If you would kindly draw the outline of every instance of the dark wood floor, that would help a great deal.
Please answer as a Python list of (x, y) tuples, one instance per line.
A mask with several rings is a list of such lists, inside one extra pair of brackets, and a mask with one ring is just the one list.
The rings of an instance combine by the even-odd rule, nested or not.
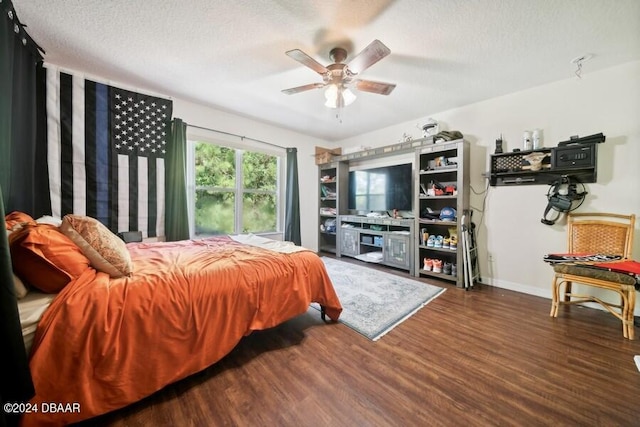
[(640, 426), (640, 375), (633, 361), (634, 355), (640, 354), (640, 340), (629, 341), (623, 338), (620, 322), (607, 312), (574, 306), (561, 311), (558, 319), (549, 318), (550, 300), (481, 285), (467, 292), (445, 283), (435, 283), (448, 290), (378, 341), (372, 342), (342, 324), (324, 324), (315, 309), (271, 330), (257, 332), (243, 339), (231, 354), (206, 370), (170, 386), (135, 404), (85, 423), (92, 426), (464, 426)]

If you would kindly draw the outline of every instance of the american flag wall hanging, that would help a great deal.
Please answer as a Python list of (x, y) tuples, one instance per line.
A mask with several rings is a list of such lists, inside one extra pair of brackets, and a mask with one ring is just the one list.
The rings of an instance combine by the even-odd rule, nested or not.
[(126, 90), (89, 80), (47, 67), (47, 101), (48, 157), (52, 215), (61, 217), (69, 213), (94, 217), (114, 232), (131, 231), (142, 231), (144, 237), (164, 236), (165, 188), (165, 161), (166, 145), (169, 140), (173, 101)]

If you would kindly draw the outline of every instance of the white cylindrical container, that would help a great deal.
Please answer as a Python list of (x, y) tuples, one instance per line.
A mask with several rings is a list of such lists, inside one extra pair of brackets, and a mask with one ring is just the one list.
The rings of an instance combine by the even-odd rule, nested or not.
[(532, 133), (532, 139), (533, 149), (539, 149), (543, 147), (542, 131), (539, 129), (535, 129)]
[(523, 134), (523, 150), (527, 151), (532, 149), (532, 136), (530, 131), (525, 131)]

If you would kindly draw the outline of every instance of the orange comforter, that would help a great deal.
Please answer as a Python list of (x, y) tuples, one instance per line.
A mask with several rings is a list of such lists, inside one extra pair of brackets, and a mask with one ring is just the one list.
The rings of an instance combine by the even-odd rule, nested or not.
[(126, 406), (174, 382), (209, 366), (229, 353), (242, 337), (254, 331), (272, 327), (305, 312), (313, 301), (325, 306), (327, 315), (335, 321), (339, 318), (341, 306), (321, 259), (311, 251), (283, 254), (238, 243), (225, 236), (195, 241), (128, 244), (136, 272), (129, 278), (109, 279), (108, 275), (89, 269), (59, 294), (41, 319), (32, 350), (30, 364), (36, 395), (31, 402), (38, 405), (37, 412), (26, 413), (22, 420), (23, 425), (65, 424), (82, 420)]

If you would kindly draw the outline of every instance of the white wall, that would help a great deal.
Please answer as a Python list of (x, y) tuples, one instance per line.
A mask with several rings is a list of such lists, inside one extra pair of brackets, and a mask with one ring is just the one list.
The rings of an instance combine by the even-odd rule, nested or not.
[[(542, 128), (545, 146), (553, 146), (572, 135), (585, 136), (600, 132), (606, 135), (606, 142), (599, 145), (598, 183), (587, 185), (588, 196), (580, 211), (602, 211), (640, 214), (640, 61), (592, 73), (584, 72), (582, 80), (572, 77), (565, 80), (433, 115), (441, 124), (441, 130), (460, 130), (471, 143), (471, 185), (476, 192), (481, 192), (487, 183), (482, 174), (488, 170), (489, 156), (495, 149), (494, 140), (502, 133), (507, 151), (520, 146), (524, 129)], [(534, 185), (518, 187), (489, 187), (484, 216), (477, 211), (472, 219), (479, 225), (478, 240), (483, 283), (550, 298), (551, 268), (541, 261), (544, 254), (563, 250), (566, 246), (565, 223), (560, 221), (553, 226), (542, 225), (540, 221), (546, 202), (547, 186)], [(313, 155), (315, 145), (326, 147), (382, 146), (399, 142), (404, 133), (421, 138), (419, 126), (425, 123), (427, 116), (356, 137), (343, 140), (336, 144), (186, 101), (174, 98), (174, 116), (190, 124), (211, 128), (298, 149), (302, 245), (317, 251), (318, 174)], [(637, 225), (634, 243), (634, 259), (640, 259), (640, 232)], [(483, 205), (483, 196), (471, 193), (471, 205), (480, 210)], [(106, 82), (126, 89), (122, 82)], [(492, 255), (493, 263), (488, 263), (488, 254)], [(640, 313), (640, 304), (635, 312)]]
[[(506, 152), (521, 147), (522, 131), (537, 128), (543, 129), (545, 146), (551, 147), (573, 135), (585, 136), (601, 132), (606, 136), (606, 142), (598, 145), (598, 183), (586, 184), (589, 194), (578, 211), (614, 212), (640, 215), (640, 62), (632, 62), (624, 65), (593, 73), (585, 72), (581, 80), (575, 77), (516, 93), (433, 115), (441, 124), (440, 130), (460, 130), (471, 143), (471, 185), (475, 191), (482, 191), (487, 183), (482, 174), (489, 169), (489, 156), (495, 149), (495, 139), (502, 133)], [(547, 185), (530, 185), (514, 187), (490, 187), (486, 201), (484, 218), (480, 212), (474, 212), (473, 219), (479, 225), (478, 238), (482, 281), (497, 286), (549, 298), (552, 269), (541, 260), (544, 254), (566, 250), (566, 230), (564, 218), (553, 226), (542, 225), (540, 221), (546, 204)], [(338, 142), (343, 148), (355, 146), (380, 146), (396, 143), (405, 132), (416, 138), (422, 137), (417, 126), (427, 121), (425, 117)], [(637, 224), (634, 245), (634, 259), (640, 260), (640, 232)], [(483, 196), (472, 194), (471, 205), (478, 210), (483, 207)], [(492, 255), (493, 262), (488, 263), (488, 254)], [(636, 314), (640, 312), (640, 307), (636, 307)]]
[[(319, 208), (318, 201), (318, 170), (315, 164), (315, 145), (330, 148), (337, 146), (326, 141), (283, 129), (250, 119), (182, 100), (173, 99), (173, 116), (180, 119), (189, 124), (209, 128), (263, 141), (284, 147), (295, 147), (298, 151), (298, 167), (301, 213), (301, 234), (302, 246), (317, 251), (318, 243), (318, 226), (317, 221)], [(221, 140), (240, 142), (240, 139), (217, 134)], [(199, 135), (207, 132), (192, 128), (188, 128), (188, 134)], [(208, 136), (217, 136), (209, 132)]]

